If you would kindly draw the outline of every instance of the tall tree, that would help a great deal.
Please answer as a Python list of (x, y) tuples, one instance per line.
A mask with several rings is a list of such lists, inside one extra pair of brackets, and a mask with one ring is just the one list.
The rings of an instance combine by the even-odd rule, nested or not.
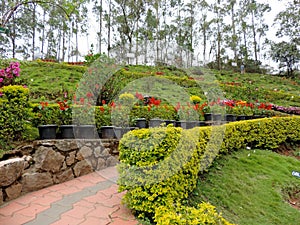
[(136, 35), (136, 31), (138, 26), (138, 22), (143, 14), (144, 12), (144, 5), (142, 0), (116, 0), (118, 13), (114, 19), (118, 27), (118, 31), (120, 35), (121, 43), (121, 44), (125, 49), (126, 47), (126, 43), (128, 43), (128, 52), (132, 52), (132, 50), (134, 42), (134, 35)]
[(288, 37), (291, 41), (295, 42), (298, 45), (300, 45), (300, 28), (299, 24), (300, 18), (300, 1), (298, 0), (293, 0), (289, 2), (288, 3), (286, 9), (278, 13), (275, 18), (275, 24), (279, 25), (279, 27), (276, 33), (276, 36), (280, 38), (284, 36)]
[(287, 67), (286, 68), (288, 78), (289, 77), (294, 77), (294, 70), (296, 69), (296, 65), (300, 62), (300, 49), (298, 48), (296, 43), (290, 43), (283, 41), (282, 41), (278, 43), (271, 43), (271, 49), (270, 54), (273, 60), (280, 63), (279, 68)]
[(213, 21), (216, 28), (214, 33), (215, 41), (216, 60), (217, 66), (218, 69), (221, 70), (222, 59), (222, 55), (224, 51), (223, 46), (222, 48), (223, 42), (223, 38), (224, 32), (223, 28), (225, 27), (224, 20), (224, 16), (226, 12), (225, 9), (224, 5), (223, 0), (217, 0), (211, 5), (211, 9), (215, 16)]

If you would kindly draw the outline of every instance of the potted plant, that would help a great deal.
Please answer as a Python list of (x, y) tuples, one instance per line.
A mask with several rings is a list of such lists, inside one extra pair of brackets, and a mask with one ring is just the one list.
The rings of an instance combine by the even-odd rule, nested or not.
[(38, 110), (37, 114), (38, 120), (38, 127), (40, 139), (56, 139), (57, 131), (58, 126), (56, 122), (54, 122), (55, 120), (55, 112), (54, 107), (50, 107), (49, 103), (46, 101), (42, 101), (38, 106)]
[(125, 93), (120, 94), (120, 95), (116, 102), (113, 106), (111, 112), (111, 117), (112, 125), (114, 126), (115, 134), (115, 135), (117, 139), (121, 139), (123, 135), (129, 131), (130, 131), (131, 118), (130, 115), (131, 110), (134, 104), (135, 98), (133, 94), (125, 92)]
[(95, 123), (95, 109), (92, 105), (88, 104), (78, 105), (74, 104), (72, 108), (73, 120), (74, 127), (75, 133), (75, 138), (84, 139), (92, 139), (96, 138), (97, 135)]
[(198, 104), (194, 105), (191, 105), (189, 102), (185, 105), (181, 105), (179, 102), (176, 107), (176, 112), (177, 110), (179, 120), (177, 124), (181, 127), (185, 129), (189, 129), (194, 127), (198, 125), (199, 118), (199, 114), (200, 108)]
[(60, 138), (65, 139), (74, 139), (75, 137), (75, 125), (72, 124), (72, 110), (70, 104), (71, 106), (71, 101), (66, 99), (62, 101), (58, 101), (57, 103), (59, 106), (59, 122), (60, 120), (59, 132)]

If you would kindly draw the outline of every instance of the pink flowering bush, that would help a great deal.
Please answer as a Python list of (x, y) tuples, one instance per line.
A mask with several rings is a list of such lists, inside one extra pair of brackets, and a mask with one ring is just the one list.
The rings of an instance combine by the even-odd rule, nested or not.
[(13, 84), (15, 78), (20, 76), (20, 63), (18, 62), (10, 62), (9, 66), (7, 68), (1, 69), (0, 70), (0, 88), (4, 86), (10, 85)]

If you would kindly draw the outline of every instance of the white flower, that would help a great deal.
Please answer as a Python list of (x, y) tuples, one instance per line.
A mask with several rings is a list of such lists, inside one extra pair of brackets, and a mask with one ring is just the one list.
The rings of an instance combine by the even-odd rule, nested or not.
[(252, 148), (248, 146), (247, 145), (246, 149), (249, 150)]
[(251, 154), (249, 152), (248, 156), (249, 158)]

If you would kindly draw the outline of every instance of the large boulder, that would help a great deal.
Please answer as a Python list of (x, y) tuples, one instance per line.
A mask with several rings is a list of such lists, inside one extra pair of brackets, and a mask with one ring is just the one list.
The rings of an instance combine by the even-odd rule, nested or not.
[(45, 187), (47, 187), (54, 184), (53, 180), (52, 182), (51, 174), (47, 172), (48, 173), (24, 173), (22, 176), (21, 182), (23, 186), (22, 191), (23, 192), (25, 193), (41, 189)]
[(4, 161), (0, 161), (0, 188), (3, 187), (10, 185), (13, 183), (20, 177), (23, 172), (25, 164), (25, 160), (21, 158), (16, 158), (14, 159), (9, 159)]
[(93, 170), (92, 165), (85, 160), (81, 160), (83, 161), (80, 161), (75, 165), (73, 170), (74, 170), (75, 177), (76, 177), (88, 174), (92, 172), (93, 172)]
[(40, 146), (37, 150), (34, 157), (35, 165), (35, 166), (37, 169), (41, 169), (48, 172), (49, 171), (53, 172), (54, 173), (59, 172), (63, 164), (65, 157), (61, 154), (60, 153), (55, 151), (50, 147), (48, 147)]
[(7, 198), (6, 200), (11, 200), (16, 198), (20, 196), (21, 194), (22, 189), (22, 185), (20, 183), (16, 182), (16, 183), (12, 185), (5, 189), (5, 191)]

